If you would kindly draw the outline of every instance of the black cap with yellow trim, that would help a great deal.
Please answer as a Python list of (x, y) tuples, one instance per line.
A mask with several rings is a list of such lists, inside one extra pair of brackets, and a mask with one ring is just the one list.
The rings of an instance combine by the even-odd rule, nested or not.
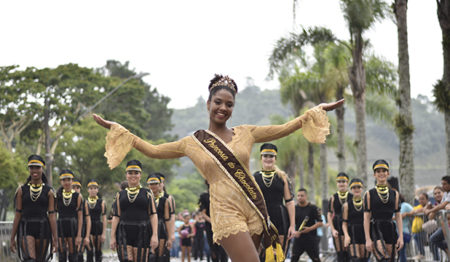
[(140, 161), (138, 160), (130, 160), (129, 162), (128, 160), (126, 167), (126, 171), (137, 171), (142, 172), (142, 165)]
[(165, 175), (161, 173), (158, 172), (154, 173), (158, 175), (160, 180), (162, 181), (160, 182), (164, 182), (165, 180)]
[(349, 187), (350, 189), (355, 186), (359, 186), (364, 187), (364, 185), (362, 180), (358, 178), (354, 178), (350, 181), (349, 185), (350, 183)]
[(99, 187), (99, 186), (98, 182), (93, 179), (89, 181), (87, 185), (88, 188), (92, 186)]
[(41, 156), (32, 154), (28, 158), (28, 167), (32, 166), (36, 166), (45, 167), (45, 162)]
[(147, 184), (159, 184), (161, 182), (160, 177), (157, 173), (154, 173), (150, 174), (147, 178)]
[(349, 178), (348, 175), (346, 173), (342, 172), (341, 172), (339, 173), (338, 173), (336, 177), (336, 181), (339, 180), (347, 180), (348, 182)]
[(68, 178), (73, 179), (74, 177), (74, 176), (73, 172), (67, 169), (64, 169), (63, 171), (62, 169), (59, 175), (59, 178), (60, 180)]
[(382, 168), (388, 170), (389, 170), (389, 166), (388, 162), (382, 159), (378, 160), (376, 160), (373, 165), (373, 171), (375, 171), (377, 169)]
[(78, 180), (80, 179), (74, 178), (72, 184), (72, 186), (79, 186), (81, 189), (82, 185), (81, 187), (81, 182)]
[(264, 143), (260, 148), (260, 154), (263, 155), (263, 154), (268, 155), (277, 155), (277, 146), (273, 144), (269, 143)]

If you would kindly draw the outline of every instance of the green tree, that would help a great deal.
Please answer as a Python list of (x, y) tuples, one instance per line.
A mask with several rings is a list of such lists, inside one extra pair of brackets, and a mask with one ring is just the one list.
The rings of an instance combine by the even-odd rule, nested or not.
[(177, 210), (180, 211), (186, 209), (192, 212), (198, 209), (198, 202), (200, 194), (206, 190), (206, 186), (202, 177), (198, 173), (194, 173), (185, 178), (174, 180), (168, 185), (168, 192), (173, 195), (176, 200)]
[(438, 18), (442, 33), (443, 61), (444, 61), (443, 70), (443, 75), (442, 79), (437, 82), (434, 86), (433, 92), (435, 99), (434, 103), (437, 107), (439, 111), (444, 113), (445, 122), (446, 138), (446, 146), (447, 160), (446, 158), (447, 169), (446, 174), (450, 176), (450, 0), (436, 0), (437, 4), (437, 12)]
[(354, 99), (356, 122), (356, 131), (357, 163), (357, 175), (362, 178), (366, 184), (368, 180), (367, 169), (367, 156), (366, 139), (365, 118), (366, 100), (365, 102), (366, 88), (366, 75), (364, 65), (363, 54), (367, 44), (363, 37), (363, 33), (369, 29), (376, 21), (384, 18), (387, 12), (387, 5), (381, 0), (341, 0), (341, 7), (344, 14), (344, 17), (347, 22), (350, 34), (350, 42), (352, 57), (352, 63), (349, 69), (349, 79)]

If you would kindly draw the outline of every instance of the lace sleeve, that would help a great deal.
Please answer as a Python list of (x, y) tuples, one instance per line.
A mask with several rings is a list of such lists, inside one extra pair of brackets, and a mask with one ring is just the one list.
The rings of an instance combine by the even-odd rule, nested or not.
[(106, 151), (104, 155), (107, 159), (107, 163), (111, 169), (115, 168), (125, 157), (130, 150), (134, 147), (147, 156), (153, 158), (164, 159), (184, 157), (184, 140), (174, 141), (176, 142), (165, 143), (158, 145), (153, 145), (136, 136), (119, 124), (113, 124), (106, 137), (106, 143), (105, 147)]
[(310, 109), (300, 116), (284, 124), (280, 125), (258, 126), (250, 126), (250, 131), (256, 142), (263, 142), (275, 140), (288, 135), (302, 127), (304, 137), (311, 143), (325, 143), (326, 137), (329, 133), (330, 124), (325, 111), (321, 107), (317, 106), (311, 109)]

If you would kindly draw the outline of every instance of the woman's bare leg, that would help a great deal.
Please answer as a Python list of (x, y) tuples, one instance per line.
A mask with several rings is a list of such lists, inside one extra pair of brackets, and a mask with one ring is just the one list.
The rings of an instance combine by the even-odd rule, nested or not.
[(28, 249), (24, 252), (27, 252), (30, 258), (35, 259), (36, 259), (35, 238), (34, 240), (34, 237), (27, 235), (26, 238), (26, 245), (27, 246), (23, 246), (23, 250), (25, 250), (25, 247)]
[(220, 240), (220, 244), (223, 246), (231, 260), (234, 262), (259, 262), (259, 258), (258, 253), (252, 238), (248, 232), (239, 232), (239, 233), (231, 235), (227, 237)]
[(159, 256), (162, 256), (164, 252), (166, 240), (164, 239), (160, 239), (159, 244), (158, 252)]
[(191, 246), (188, 246), (187, 249), (187, 261), (190, 262), (191, 254)]
[(133, 261), (135, 261), (134, 252), (133, 247), (128, 245), (126, 247), (127, 250), (127, 254), (128, 260)]

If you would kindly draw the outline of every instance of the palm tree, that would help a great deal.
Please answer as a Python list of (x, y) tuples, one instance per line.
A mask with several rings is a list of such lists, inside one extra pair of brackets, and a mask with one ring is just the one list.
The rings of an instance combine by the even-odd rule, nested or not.
[[(414, 162), (413, 139), (413, 133), (414, 129), (412, 120), (410, 86), (409, 57), (407, 32), (407, 0), (394, 0), (393, 9), (397, 21), (398, 41), (398, 56), (399, 62), (398, 66), (399, 80), (399, 95), (397, 102), (399, 108), (399, 112), (395, 120), (395, 125), (397, 134), (399, 137), (400, 156), (399, 157), (400, 162), (399, 169), (400, 182), (402, 186), (409, 189), (414, 188)], [(414, 199), (414, 190), (403, 190), (402, 192), (407, 202), (412, 203)]]
[(364, 50), (366, 46), (366, 42), (363, 38), (363, 33), (371, 27), (376, 21), (385, 17), (387, 8), (386, 3), (380, 0), (341, 0), (341, 7), (348, 25), (350, 34), (350, 41), (352, 56), (352, 64), (349, 68), (349, 78), (354, 100), (354, 106), (356, 118), (356, 139), (355, 143), (357, 148), (357, 175), (361, 177), (365, 184), (368, 180), (367, 171), (367, 153), (366, 142), (365, 113), (366, 77), (363, 58)]
[(442, 80), (440, 80), (435, 84), (433, 92), (435, 99), (434, 103), (437, 107), (439, 111), (443, 112), (445, 117), (446, 143), (447, 163), (447, 170), (446, 174), (450, 176), (450, 0), (436, 0), (437, 4), (437, 10), (438, 18), (440, 25), (442, 33), (442, 39), (444, 67)]

